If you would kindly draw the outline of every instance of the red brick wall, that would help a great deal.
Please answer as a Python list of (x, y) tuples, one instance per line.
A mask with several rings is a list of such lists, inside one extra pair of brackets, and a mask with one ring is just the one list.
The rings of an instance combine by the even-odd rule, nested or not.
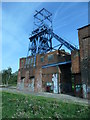
[[(25, 64), (26, 58), (20, 58), (19, 66), (20, 70), (22, 67), (23, 69)], [(23, 60), (23, 65), (22, 63)]]
[(20, 83), (21, 81), (21, 73), (19, 69), (18, 71), (18, 75), (17, 82)]
[(88, 26), (83, 28), (78, 31), (79, 41), (80, 51), (80, 55), (81, 69), (82, 81), (85, 82), (87, 81), (87, 78), (89, 83), (90, 78), (89, 80), (90, 76), (89, 78), (89, 74), (90, 66), (89, 68), (90, 64), (90, 51), (89, 53), (90, 49), (90, 31), (89, 33), (90, 29), (90, 25)]
[(41, 92), (42, 90), (42, 69), (38, 67), (35, 69), (35, 92)]
[(24, 86), (26, 89), (28, 87), (29, 81), (30, 80), (29, 77), (29, 71), (26, 71), (25, 77)]
[[(81, 69), (81, 74), (82, 84), (85, 84), (87, 87), (90, 86), (90, 51), (89, 53), (90, 49), (90, 25), (85, 27), (84, 27), (78, 30), (79, 41), (80, 51), (80, 55)], [(83, 97), (86, 97), (86, 91), (83, 95)]]
[[(41, 66), (45, 65), (59, 62), (63, 62), (71, 60), (71, 55), (63, 51), (59, 51), (58, 50), (45, 54), (37, 55), (36, 60), (36, 66)], [(53, 59), (52, 60), (48, 60), (48, 56), (50, 55), (53, 55)], [(41, 62), (41, 59), (40, 59), (43, 55), (44, 56), (44, 60), (45, 61)]]
[(71, 62), (72, 66), (72, 73), (80, 73), (80, 55), (79, 51), (75, 50), (76, 51), (72, 51), (71, 54), (71, 58), (72, 64)]
[[(64, 51), (57, 51), (59, 50), (45, 54), (43, 54), (39, 55), (39, 53), (36, 57), (36, 65), (34, 68), (33, 63), (31, 67), (31, 65), (27, 66), (26, 67), (21, 65), (21, 60), (23, 60), (24, 61), (24, 65), (25, 63), (25, 58), (21, 58), (20, 61), (20, 69), (21, 79), (25, 77), (25, 82), (24, 80), (25, 86), (25, 88), (27, 88), (30, 81), (30, 77), (34, 77), (35, 79), (35, 92), (46, 91), (46, 83), (48, 82), (52, 82), (52, 75), (56, 73), (58, 73), (59, 75), (59, 83), (60, 81), (60, 73), (59, 73), (60, 71), (57, 66), (55, 67), (49, 67), (44, 69), (40, 68), (44, 65), (51, 64), (51, 63), (64, 62), (70, 60), (71, 60), (71, 58), (70, 54), (69, 54)], [(53, 54), (53, 59), (49, 60), (48, 61), (48, 56), (50, 55)], [(44, 60), (45, 61), (41, 62), (41, 57), (44, 56)], [(33, 57), (34, 56), (30, 56), (29, 58), (28, 56), (28, 59)]]

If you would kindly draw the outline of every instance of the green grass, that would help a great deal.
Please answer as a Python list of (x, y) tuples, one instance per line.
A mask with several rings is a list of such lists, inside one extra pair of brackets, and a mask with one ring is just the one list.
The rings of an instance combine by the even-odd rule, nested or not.
[(40, 97), (38, 96), (29, 95), (15, 94), (7, 92), (2, 92), (2, 102), (3, 100), (2, 109), (2, 117), (5, 118), (35, 118), (33, 119), (38, 118), (49, 118), (53, 119), (58, 118), (78, 118), (78, 117), (82, 119), (82, 118), (86, 118), (86, 119), (90, 117), (90, 111), (88, 106), (76, 104), (63, 102), (59, 100), (51, 98)]

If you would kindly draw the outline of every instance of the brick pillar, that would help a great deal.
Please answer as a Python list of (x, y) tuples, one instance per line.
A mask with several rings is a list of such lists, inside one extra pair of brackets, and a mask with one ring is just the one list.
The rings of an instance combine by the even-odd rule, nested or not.
[(42, 92), (42, 69), (37, 67), (35, 71), (35, 92)]
[(17, 89), (19, 90), (20, 89), (21, 79), (21, 72), (22, 71), (18, 70), (18, 74), (17, 81)]
[(24, 86), (26, 88), (28, 88), (29, 82), (29, 71), (26, 71), (25, 77)]
[(21, 81), (21, 73), (19, 69), (18, 72), (18, 76), (17, 83), (20, 83)]

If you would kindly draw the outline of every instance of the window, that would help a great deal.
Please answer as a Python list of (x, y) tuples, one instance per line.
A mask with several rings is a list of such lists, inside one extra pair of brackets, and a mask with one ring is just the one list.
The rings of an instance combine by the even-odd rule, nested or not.
[(44, 62), (44, 56), (43, 56), (40, 58), (41, 62)]
[(52, 53), (51, 55), (48, 55), (48, 61), (53, 60), (54, 57)]
[(26, 65), (28, 65), (28, 57), (26, 60)]
[(26, 65), (29, 65), (30, 61), (30, 58), (27, 58), (26, 61)]

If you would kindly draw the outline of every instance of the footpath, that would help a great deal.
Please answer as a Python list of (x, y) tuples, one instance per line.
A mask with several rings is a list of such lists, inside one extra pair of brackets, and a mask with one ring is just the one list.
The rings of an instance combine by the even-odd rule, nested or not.
[(64, 102), (70, 102), (78, 104), (86, 105), (90, 105), (90, 100), (85, 99), (77, 97), (71, 96), (72, 95), (61, 94), (57, 94), (45, 92), (41, 92), (37, 93), (28, 91), (20, 91), (15, 88), (0, 88), (0, 91), (5, 91), (15, 93), (24, 94), (37, 96), (41, 96), (50, 98), (54, 98), (60, 100)]

